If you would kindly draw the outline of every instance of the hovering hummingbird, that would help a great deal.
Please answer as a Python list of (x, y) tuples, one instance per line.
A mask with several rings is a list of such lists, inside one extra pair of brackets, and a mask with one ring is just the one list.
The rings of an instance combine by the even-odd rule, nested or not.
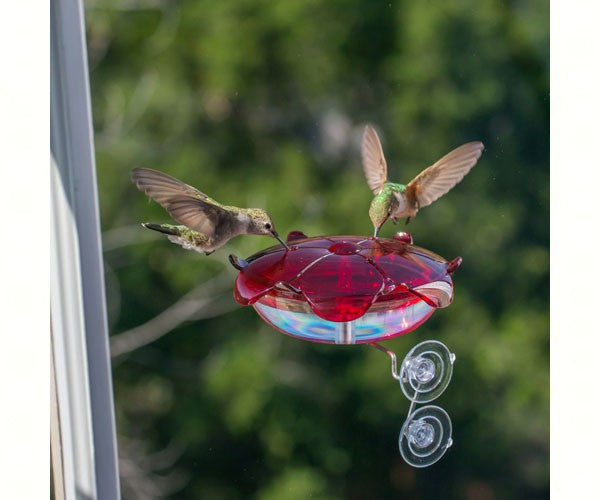
[(164, 173), (146, 168), (135, 168), (132, 172), (132, 179), (136, 186), (161, 205), (180, 225), (143, 223), (144, 227), (166, 234), (170, 240), (186, 249), (191, 249), (209, 255), (232, 238), (241, 234), (269, 235), (275, 238), (287, 248), (287, 244), (280, 238), (269, 215), (265, 210), (252, 208), (242, 208), (222, 205), (202, 192)]
[(375, 195), (370, 206), (369, 215), (375, 228), (374, 237), (390, 217), (396, 224), (398, 219), (406, 217), (406, 224), (416, 215), (420, 208), (427, 206), (445, 194), (463, 179), (481, 156), (484, 146), (481, 142), (470, 142), (457, 148), (424, 170), (406, 185), (394, 183), (387, 181), (387, 166), (380, 141), (373, 126), (367, 125), (364, 130), (362, 144), (362, 162), (367, 182)]

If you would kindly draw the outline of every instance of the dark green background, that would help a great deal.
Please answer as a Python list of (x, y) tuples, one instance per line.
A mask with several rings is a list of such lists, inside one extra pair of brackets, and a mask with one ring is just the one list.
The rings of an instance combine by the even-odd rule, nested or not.
[[(151, 323), (160, 339), (114, 358), (114, 382), (124, 498), (229, 499), (329, 499), (546, 498), (549, 493), (549, 74), (548, 5), (546, 1), (455, 1), (165, 0), (88, 0), (86, 14), (110, 326), (113, 342), (142, 335), (130, 330), (151, 320), (191, 291), (202, 317), (174, 327)], [(402, 357), (416, 342), (432, 338), (445, 342), (458, 356), (452, 383), (439, 401), (453, 419), (455, 444), (439, 463), (420, 471), (405, 465), (397, 450), (397, 436), (409, 405), (389, 373), (389, 359), (371, 348), (309, 344), (282, 335), (264, 324), (251, 308), (238, 307), (231, 297), (234, 275), (226, 263), (228, 252), (246, 256), (274, 243), (265, 237), (239, 237), (210, 257), (187, 252), (137, 225), (141, 221), (168, 222), (167, 214), (133, 187), (129, 178), (133, 166), (146, 166), (169, 172), (227, 204), (267, 208), (282, 235), (296, 228), (308, 234), (371, 234), (367, 211), (371, 196), (360, 167), (359, 137), (366, 122), (374, 123), (381, 134), (392, 180), (405, 182), (453, 148), (470, 140), (482, 140), (487, 148), (475, 169), (451, 193), (421, 212), (408, 227), (417, 243), (450, 259), (460, 254), (465, 260), (455, 276), (455, 301), (412, 334), (385, 343)], [(397, 228), (388, 223), (381, 235), (390, 236)]]

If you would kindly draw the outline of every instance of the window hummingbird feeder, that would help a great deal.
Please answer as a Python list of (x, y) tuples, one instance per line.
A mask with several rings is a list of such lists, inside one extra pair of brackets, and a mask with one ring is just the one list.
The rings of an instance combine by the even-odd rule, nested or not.
[(269, 248), (246, 259), (230, 256), (231, 263), (240, 271), (235, 282), (234, 297), (242, 305), (252, 305), (265, 322), (287, 335), (314, 342), (340, 344), (368, 344), (388, 354), (392, 361), (392, 376), (399, 381), (403, 392), (411, 402), (409, 413), (400, 433), (399, 444), (401, 454), (408, 463), (416, 467), (425, 467), (437, 461), (452, 444), (452, 429), (450, 418), (442, 408), (429, 405), (415, 410), (415, 404), (431, 402), (443, 393), (450, 381), (455, 357), (444, 344), (436, 341), (427, 341), (417, 345), (407, 354), (398, 371), (396, 355), (377, 343), (413, 331), (427, 320), (436, 309), (448, 306), (453, 298), (452, 274), (461, 263), (460, 257), (448, 262), (438, 255), (412, 244), (412, 237), (407, 233), (398, 233), (391, 239), (373, 237), (335, 236), (309, 238), (301, 232), (293, 231), (287, 236), (287, 247), (277, 246)]

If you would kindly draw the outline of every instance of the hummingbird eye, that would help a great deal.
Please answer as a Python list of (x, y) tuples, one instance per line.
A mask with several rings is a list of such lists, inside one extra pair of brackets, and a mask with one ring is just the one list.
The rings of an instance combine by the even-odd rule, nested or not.
[(266, 229), (271, 229), (271, 225), (270, 223), (266, 223), (265, 226)]

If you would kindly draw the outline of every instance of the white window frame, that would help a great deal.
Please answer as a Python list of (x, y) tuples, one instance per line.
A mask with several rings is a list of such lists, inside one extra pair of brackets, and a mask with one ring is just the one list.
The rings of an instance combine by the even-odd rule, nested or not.
[(52, 409), (51, 414), (51, 443), (55, 498), (109, 500), (120, 499), (113, 395), (107, 321), (93, 137), (83, 5), (81, 0), (51, 0), (51, 328)]

